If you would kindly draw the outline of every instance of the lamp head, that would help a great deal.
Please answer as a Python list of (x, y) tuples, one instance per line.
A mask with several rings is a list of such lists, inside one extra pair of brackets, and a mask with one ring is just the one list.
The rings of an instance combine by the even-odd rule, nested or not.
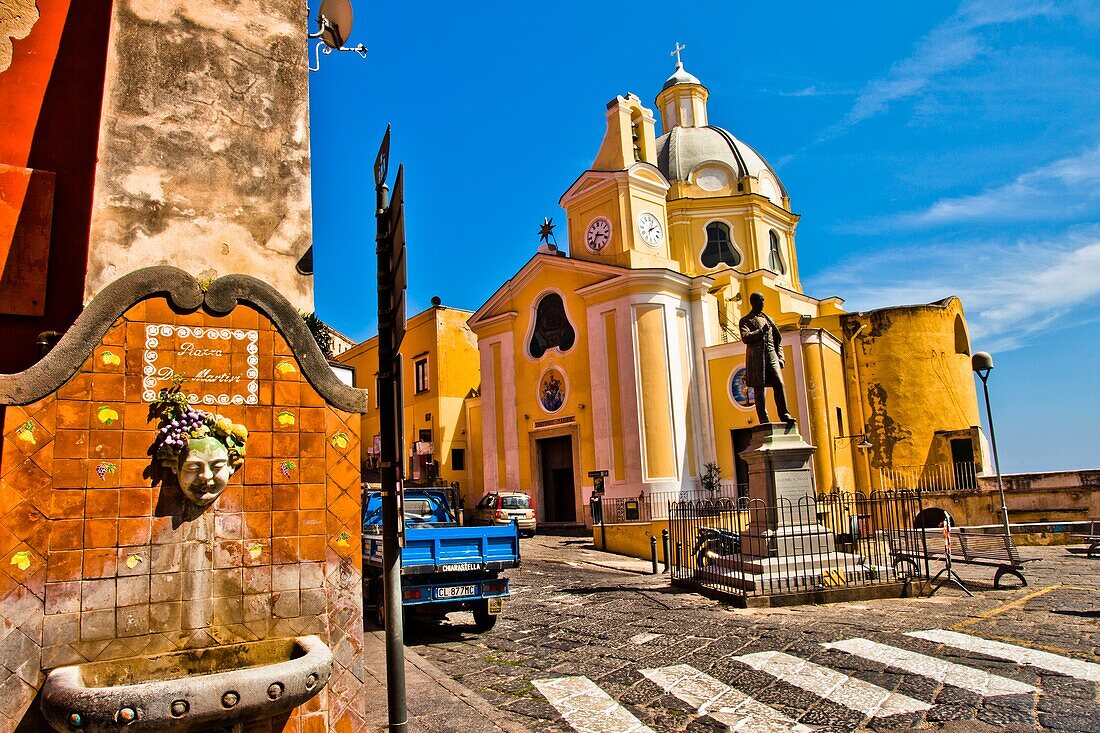
[(974, 372), (978, 373), (979, 377), (984, 381), (988, 376), (994, 365), (992, 356), (986, 352), (975, 352), (972, 357), (972, 368)]

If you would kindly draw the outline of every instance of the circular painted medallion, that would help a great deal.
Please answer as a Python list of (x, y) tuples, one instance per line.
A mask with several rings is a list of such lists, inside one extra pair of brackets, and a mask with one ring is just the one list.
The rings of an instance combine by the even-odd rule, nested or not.
[(564, 375), (557, 367), (551, 367), (544, 372), (540, 381), (538, 392), (538, 400), (543, 409), (550, 413), (556, 412), (562, 408), (566, 399), (566, 383)]
[(754, 389), (746, 384), (745, 377), (747, 369), (743, 366), (735, 370), (731, 378), (729, 388), (731, 397), (736, 404), (745, 408), (749, 408), (755, 406), (755, 398)]

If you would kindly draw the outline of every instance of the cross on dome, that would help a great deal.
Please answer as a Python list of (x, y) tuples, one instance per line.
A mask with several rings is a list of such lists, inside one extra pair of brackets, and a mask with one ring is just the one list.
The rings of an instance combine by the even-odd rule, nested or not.
[(682, 66), (682, 63), (680, 55), (681, 51), (686, 49), (686, 46), (681, 44), (677, 40), (674, 50), (668, 55), (672, 56), (676, 56), (677, 66)]

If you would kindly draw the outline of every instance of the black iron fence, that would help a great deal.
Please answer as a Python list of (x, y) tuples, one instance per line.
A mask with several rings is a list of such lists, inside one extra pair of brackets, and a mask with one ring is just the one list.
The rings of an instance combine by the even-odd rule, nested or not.
[(897, 561), (900, 555), (923, 554), (923, 548), (897, 546), (898, 542), (920, 542), (923, 534), (898, 531), (911, 528), (922, 508), (919, 492), (875, 492), (870, 495), (837, 493), (768, 505), (759, 500), (725, 499), (672, 502), (668, 507), (672, 582), (738, 596), (776, 595), (907, 582), (928, 577), (928, 567)]

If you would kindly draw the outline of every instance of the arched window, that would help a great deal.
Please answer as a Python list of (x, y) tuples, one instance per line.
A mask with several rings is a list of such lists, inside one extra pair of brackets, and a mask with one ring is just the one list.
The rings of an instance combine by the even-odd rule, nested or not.
[(781, 252), (779, 236), (774, 230), (769, 230), (769, 240), (770, 244), (769, 255), (769, 269), (781, 275), (786, 274), (786, 266)]
[(577, 334), (568, 319), (561, 295), (554, 293), (549, 293), (540, 299), (536, 308), (534, 326), (528, 349), (532, 358), (539, 359), (551, 348), (557, 348), (561, 352), (565, 352), (572, 348)]
[(712, 222), (706, 226), (707, 243), (701, 256), (701, 263), (708, 268), (715, 268), (721, 263), (734, 267), (740, 264), (741, 260), (740, 254), (733, 246), (729, 228), (724, 222)]

